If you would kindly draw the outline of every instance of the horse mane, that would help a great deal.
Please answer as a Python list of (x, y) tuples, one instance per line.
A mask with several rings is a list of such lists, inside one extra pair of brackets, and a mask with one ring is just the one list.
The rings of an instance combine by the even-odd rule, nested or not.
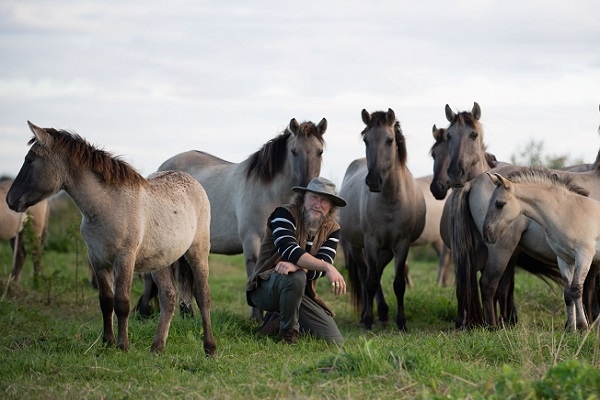
[[(294, 134), (288, 126), (283, 132), (263, 145), (261, 149), (252, 154), (248, 159), (246, 174), (247, 178), (251, 178), (258, 179), (265, 183), (271, 182), (277, 174), (282, 172), (284, 164), (288, 155), (287, 146), (289, 137)], [(300, 124), (298, 130), (295, 134), (306, 137), (314, 136), (322, 143), (324, 143), (323, 134), (319, 131), (314, 123), (309, 121), (305, 121)]]
[[(393, 127), (394, 131), (397, 148), (398, 157), (402, 166), (405, 166), (407, 161), (407, 154), (405, 138), (401, 129), (400, 122), (396, 119)], [(361, 136), (364, 136), (367, 131), (375, 127), (380, 126), (388, 126), (387, 117), (387, 112), (381, 111), (376, 111), (371, 114), (371, 117), (365, 129), (361, 132)]]
[(507, 179), (514, 183), (533, 183), (548, 186), (560, 186), (574, 193), (584, 196), (589, 196), (589, 190), (585, 189), (573, 182), (572, 178), (567, 175), (559, 175), (544, 167), (524, 167), (515, 171), (514, 171), (507, 175)]
[[(146, 185), (148, 181), (126, 162), (106, 151), (98, 148), (88, 142), (77, 133), (64, 130), (57, 130), (53, 128), (43, 128), (46, 133), (52, 137), (53, 141), (50, 151), (55, 152), (66, 152), (69, 156), (70, 160), (75, 166), (89, 169), (96, 174), (100, 176), (105, 183), (111, 185)], [(31, 145), (37, 141), (35, 136), (27, 143)]]

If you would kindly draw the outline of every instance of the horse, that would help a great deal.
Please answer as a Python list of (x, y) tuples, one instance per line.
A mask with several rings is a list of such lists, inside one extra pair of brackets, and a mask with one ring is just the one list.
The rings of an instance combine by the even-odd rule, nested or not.
[[(410, 245), (422, 234), (425, 225), (426, 207), (423, 193), (406, 165), (407, 155), (405, 139), (393, 110), (370, 113), (363, 109), (361, 115), (366, 127), (361, 133), (366, 148), (366, 157), (354, 160), (347, 168), (340, 190), (340, 196), (347, 200), (348, 205), (340, 210), (341, 242), (349, 275), (352, 300), (356, 309), (362, 308), (360, 323), (368, 330), (372, 329), (374, 297), (381, 288), (380, 282), (384, 267), (393, 259), (395, 264), (394, 290), (397, 300), (397, 310), (396, 323), (399, 330), (406, 331), (406, 319), (404, 310), (405, 278), (405, 264)], [(387, 323), (389, 309), (382, 297), (378, 307), (378, 318), (383, 323)]]
[[(499, 162), (493, 170), (488, 168), (480, 161), (485, 159), (486, 148), (483, 142), (483, 132), (478, 121), (481, 111), (476, 102), (472, 112), (456, 114), (446, 104), (446, 116), (452, 127), (451, 135), (447, 135), (452, 161), (448, 170), (448, 175), (454, 186), (448, 214), (452, 215), (452, 253), (457, 275), (457, 297), (459, 305), (464, 305), (466, 314), (461, 314), (460, 306), (457, 327), (484, 324), (491, 327), (496, 327), (498, 322), (494, 302), (501, 280), (511, 275), (516, 263), (548, 282), (562, 284), (562, 279), (557, 268), (554, 254), (544, 240), (543, 229), (534, 221), (524, 216), (517, 218), (510, 229), (511, 234), (503, 235), (496, 243), (484, 243), (481, 235), (486, 208), (494, 186), (483, 172), (487, 170), (506, 174), (523, 167)], [(592, 197), (600, 196), (600, 180), (597, 176), (600, 171), (596, 169), (585, 173), (574, 174), (575, 179), (580, 179), (583, 187), (596, 189), (592, 190)], [(508, 314), (508, 323), (516, 323), (516, 315)], [(482, 272), (478, 288), (476, 275), (477, 270)], [(591, 298), (594, 289), (590, 289), (586, 295)], [(478, 291), (480, 287), (482, 304), (480, 300)], [(568, 174), (564, 171), (557, 171), (558, 174)]]
[(438, 271), (436, 285), (444, 287), (450, 285), (452, 278), (452, 271), (450, 250), (445, 244), (440, 233), (440, 224), (444, 208), (445, 200), (437, 200), (429, 189), (433, 182), (433, 176), (429, 175), (416, 178), (417, 183), (423, 194), (426, 205), (426, 215), (425, 226), (420, 236), (411, 245), (411, 247), (430, 245), (434, 250), (438, 257)]
[(588, 198), (589, 192), (575, 184), (571, 178), (560, 176), (545, 168), (523, 168), (504, 177), (500, 173), (488, 174), (496, 187), (490, 199), (483, 225), (483, 237), (486, 243), (495, 243), (517, 217), (524, 215), (538, 223), (544, 229), (545, 240), (557, 257), (557, 264), (564, 281), (564, 298), (567, 314), (567, 321), (565, 327), (569, 330), (585, 329), (589, 327), (582, 301), (583, 285), (592, 263), (600, 264), (600, 225), (589, 221), (600, 221), (600, 201)]
[[(266, 230), (266, 222), (270, 213), (278, 206), (288, 202), (293, 193), (292, 186), (306, 186), (312, 178), (319, 176), (322, 163), (322, 156), (325, 142), (323, 136), (327, 128), (327, 121), (324, 117), (317, 125), (309, 121), (298, 123), (296, 119), (292, 118), (287, 128), (239, 164), (233, 163), (201, 151), (189, 151), (175, 155), (167, 160), (159, 167), (158, 171), (175, 170), (187, 172), (203, 185), (211, 204), (210, 240), (212, 253), (229, 255), (244, 254), (247, 277), (253, 272), (257, 259), (262, 237)], [(263, 317), (260, 309), (252, 308), (250, 318), (260, 321)]]
[(130, 165), (107, 152), (96, 148), (76, 133), (50, 128), (41, 128), (27, 121), (34, 136), (29, 142), (31, 147), (19, 172), (6, 197), (7, 203), (12, 210), (21, 212), (63, 189), (71, 197), (82, 215), (80, 230), (88, 251), (89, 260), (97, 277), (99, 288), (99, 300), (103, 318), (103, 342), (110, 347), (116, 343), (113, 328), (113, 310), (117, 318), (118, 329), (117, 348), (129, 350), (128, 321), (130, 310), (130, 294), (134, 272), (152, 272), (158, 287), (161, 311), (157, 331), (150, 350), (158, 353), (164, 350), (175, 305), (176, 290), (168, 266), (184, 255), (192, 269), (195, 283), (195, 297), (203, 319), (203, 344), (206, 355), (214, 355), (216, 348), (210, 321), (210, 294), (208, 279), (210, 205), (203, 187), (188, 174), (177, 171), (161, 172), (144, 178)]
[[(44, 200), (31, 207), (24, 213), (17, 213), (9, 209), (5, 201), (0, 201), (0, 241), (9, 240), (14, 254), (13, 266), (11, 274), (11, 279), (17, 283), (20, 281), (22, 270), (26, 257), (23, 229), (25, 221), (29, 218), (32, 218), (33, 231), (35, 238), (32, 251), (34, 270), (34, 276), (38, 276), (41, 272), (41, 261), (42, 249), (47, 237), (47, 226), (49, 214), (48, 200)], [(13, 180), (9, 179), (0, 182), (0, 198), (5, 199)]]

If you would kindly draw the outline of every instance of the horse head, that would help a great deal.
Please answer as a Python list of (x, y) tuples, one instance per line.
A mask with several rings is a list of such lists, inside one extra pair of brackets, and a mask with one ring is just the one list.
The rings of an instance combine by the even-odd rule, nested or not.
[(450, 155), (446, 138), (446, 128), (437, 128), (435, 123), (432, 128), (432, 132), (435, 142), (431, 148), (430, 153), (433, 159), (433, 177), (430, 186), (430, 190), (431, 192), (437, 200), (442, 200), (446, 197), (447, 193), (451, 186), (451, 182), (448, 176), (448, 169), (450, 162)]
[(406, 163), (406, 152), (405, 139), (400, 127), (399, 123), (396, 119), (394, 111), (390, 108), (387, 112), (380, 111), (370, 114), (363, 108), (361, 115), (366, 127), (361, 133), (366, 149), (366, 156), (368, 172), (365, 182), (371, 192), (380, 192), (384, 183), (387, 179), (393, 169), (399, 164), (401, 168), (404, 168)]
[(288, 129), (291, 134), (288, 139), (287, 146), (287, 167), (293, 176), (293, 180), (292, 184), (298, 186), (305, 186), (314, 178), (320, 175), (324, 145), (324, 141), (323, 136), (327, 129), (327, 121), (324, 117), (317, 125), (309, 121), (298, 123), (296, 119), (292, 117)]
[(487, 174), (496, 186), (489, 202), (482, 230), (483, 238), (486, 243), (495, 243), (506, 228), (520, 215), (521, 211), (520, 203), (515, 196), (514, 187), (511, 181), (497, 173), (492, 174), (488, 173)]
[(461, 112), (457, 114), (452, 111), (448, 104), (445, 108), (446, 117), (450, 124), (446, 131), (446, 138), (448, 145), (451, 160), (448, 169), (448, 175), (453, 186), (460, 187), (488, 169), (485, 156), (486, 151), (483, 141), (483, 131), (479, 121), (481, 114), (480, 106), (475, 102), (471, 112)]
[(59, 159), (53, 150), (55, 139), (46, 129), (40, 128), (28, 121), (29, 127), (34, 135), (28, 144), (32, 146), (25, 157), (25, 160), (6, 197), (7, 204), (13, 211), (22, 212), (60, 190), (62, 186), (66, 165), (59, 162)]

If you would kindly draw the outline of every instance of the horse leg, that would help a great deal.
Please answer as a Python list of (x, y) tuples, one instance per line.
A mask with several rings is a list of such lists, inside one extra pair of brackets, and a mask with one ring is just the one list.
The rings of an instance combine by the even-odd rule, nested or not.
[(114, 293), (113, 290), (113, 272), (111, 268), (99, 267), (94, 267), (94, 263), (90, 262), (96, 276), (98, 285), (99, 301), (103, 317), (103, 341), (107, 346), (111, 346), (115, 345), (115, 336), (113, 330)]
[(567, 320), (565, 324), (565, 330), (569, 331), (573, 331), (576, 329), (575, 316), (576, 315), (575, 304), (572, 297), (571, 288), (571, 282), (573, 281), (573, 277), (574, 267), (558, 257), (557, 262), (559, 269), (563, 278), (563, 294), (566, 310)]
[(404, 278), (404, 271), (410, 243), (406, 242), (399, 245), (394, 255), (395, 259), (395, 275), (393, 284), (397, 302), (397, 312), (396, 321), (399, 331), (406, 331), (406, 320), (404, 308), (404, 297), (406, 289), (406, 282)]
[(150, 304), (151, 300), (157, 296), (158, 292), (157, 286), (153, 278), (151, 273), (143, 273), (142, 277), (144, 285), (144, 290), (142, 295), (139, 299), (134, 311), (137, 311), (142, 318), (149, 318), (152, 313), (151, 311)]
[(158, 292), (160, 307), (160, 315), (157, 330), (150, 351), (159, 353), (163, 351), (165, 347), (170, 326), (175, 310), (175, 306), (177, 295), (177, 291), (172, 272), (170, 267), (168, 267), (152, 272), (152, 277), (158, 288)]
[(405, 284), (410, 288), (414, 287), (413, 281), (412, 280), (410, 276), (409, 270), (409, 266), (407, 262), (405, 263), (404, 272)]
[(434, 246), (434, 248), (441, 248), (438, 253), (439, 262), (438, 267), (438, 274), (436, 282), (437, 286), (446, 287), (450, 286), (452, 277), (451, 258), (450, 249), (446, 246), (440, 240), (439, 245)]
[(130, 296), (134, 272), (135, 259), (133, 254), (124, 254), (121, 258), (119, 264), (115, 266), (114, 304), (114, 310), (117, 320), (118, 329), (117, 344), (118, 348), (125, 351), (129, 350), (128, 325), (130, 310)]
[(514, 290), (515, 282), (514, 278), (515, 274), (515, 265), (508, 265), (501, 277), (494, 300), (494, 303), (499, 305), (500, 313), (500, 318), (496, 317), (496, 323), (500, 323), (510, 325), (516, 325), (518, 321), (518, 316), (516, 306), (514, 302)]
[(597, 281), (599, 276), (600, 269), (598, 265), (592, 264), (584, 282), (582, 298), (583, 303), (585, 312), (588, 319), (591, 322), (595, 321), (598, 315), (596, 294), (597, 290)]
[[(20, 280), (23, 266), (25, 261), (26, 255), (25, 249), (23, 241), (23, 232), (21, 232), (15, 237), (10, 239), (11, 248), (13, 251), (14, 257), (12, 273), (12, 278), (14, 282), (18, 283)], [(15, 252), (15, 244), (17, 248)]]
[(585, 330), (589, 328), (588, 320), (587, 320), (582, 299), (583, 289), (585, 280), (589, 272), (593, 256), (586, 257), (582, 256), (581, 258), (577, 256), (573, 279), (570, 289), (572, 297), (575, 303), (576, 311), (576, 325), (577, 329)]
[(496, 328), (499, 322), (496, 303), (500, 303), (500, 314), (504, 323), (507, 323), (517, 316), (511, 316), (513, 299), (512, 295), (514, 287), (514, 267), (516, 258), (513, 255), (513, 250), (505, 251), (504, 246), (488, 245), (488, 254), (485, 267), (481, 272), (480, 282), (479, 280), (484, 314), (484, 323), (489, 327)]
[[(242, 239), (242, 244), (247, 276), (248, 279), (252, 274), (256, 265), (260, 248), (261, 237), (249, 237)], [(259, 323), (263, 323), (263, 310), (257, 307), (250, 307), (250, 319)]]
[(385, 299), (382, 289), (380, 280), (378, 288), (376, 293), (375, 298), (377, 304), (377, 308), (379, 321), (382, 325), (387, 325), (389, 321), (389, 307)]
[(204, 335), (203, 340), (204, 351), (207, 356), (213, 356), (216, 350), (216, 343), (213, 335), (210, 314), (211, 299), (209, 283), (209, 265), (208, 261), (209, 249), (209, 243), (206, 243), (200, 250), (195, 252), (191, 248), (186, 254), (186, 258), (193, 274), (194, 282), (193, 288), (195, 297), (200, 313), (202, 319)]

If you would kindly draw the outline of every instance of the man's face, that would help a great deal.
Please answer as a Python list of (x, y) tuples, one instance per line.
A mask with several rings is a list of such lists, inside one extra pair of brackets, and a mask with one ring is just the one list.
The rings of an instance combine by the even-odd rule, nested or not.
[(314, 193), (306, 191), (304, 198), (304, 206), (305, 212), (311, 219), (322, 220), (330, 211), (332, 207), (332, 204), (330, 200), (324, 197)]

